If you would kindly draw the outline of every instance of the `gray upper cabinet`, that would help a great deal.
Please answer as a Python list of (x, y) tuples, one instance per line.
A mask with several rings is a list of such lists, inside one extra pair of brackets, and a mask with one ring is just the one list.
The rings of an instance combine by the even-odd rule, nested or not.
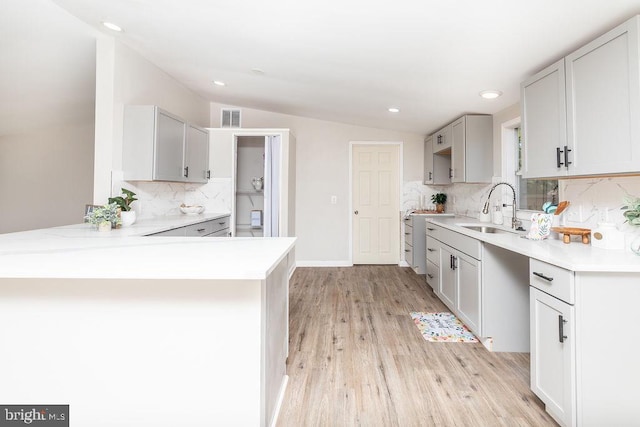
[(566, 111), (564, 58), (563, 59), (542, 70), (521, 84), (522, 136), (524, 141), (523, 150), (523, 177), (531, 178), (567, 175), (564, 165), (564, 152), (566, 144)]
[(123, 129), (123, 171), (125, 180), (187, 182), (206, 183), (209, 175), (208, 169), (209, 155), (209, 136), (208, 131), (189, 124), (180, 118), (155, 106), (125, 106)]
[(156, 123), (154, 151), (153, 180), (174, 181), (183, 181), (183, 169), (185, 142), (185, 135), (186, 123), (178, 118), (156, 108), (157, 113), (154, 118)]
[(452, 147), (451, 154), (452, 182), (461, 182), (476, 183), (491, 182), (493, 171), (493, 120), (491, 115), (466, 115), (451, 123), (451, 137)]
[(433, 139), (432, 136), (428, 136), (425, 140), (424, 145), (424, 185), (433, 184), (434, 181), (433, 172), (434, 161), (433, 156), (433, 147), (432, 143)]
[(451, 123), (433, 134), (433, 152), (437, 153), (450, 150), (452, 145), (451, 136)]
[(571, 175), (640, 172), (640, 82), (638, 32), (640, 18), (637, 16), (569, 55), (565, 59), (567, 91), (567, 120), (568, 144), (573, 150), (573, 160), (568, 169)]
[(187, 179), (189, 182), (202, 183), (206, 183), (210, 177), (209, 164), (209, 133), (207, 130), (188, 124), (187, 129), (186, 162), (185, 163)]
[(640, 171), (640, 114), (639, 17), (636, 16), (535, 75), (522, 84), (522, 104), (524, 157), (523, 176), (527, 178), (636, 173)]
[[(425, 184), (444, 185), (454, 182), (483, 183), (491, 182), (493, 171), (493, 120), (491, 115), (465, 115), (446, 126), (425, 140)], [(428, 176), (430, 166), (432, 174)], [(431, 150), (427, 147), (430, 142)], [(437, 141), (441, 141), (440, 146)]]

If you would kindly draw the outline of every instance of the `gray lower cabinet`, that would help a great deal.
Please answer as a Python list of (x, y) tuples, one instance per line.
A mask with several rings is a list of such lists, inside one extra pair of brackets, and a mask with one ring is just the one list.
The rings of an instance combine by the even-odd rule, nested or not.
[(488, 245), (474, 238), (454, 231), (430, 222), (426, 222), (426, 261), (427, 281), (441, 301), (489, 348), (494, 351), (525, 352), (529, 350), (529, 319), (528, 258), (492, 245)]
[(187, 226), (172, 229), (157, 233), (150, 234), (149, 236), (162, 236), (166, 237), (171, 236), (198, 237), (198, 236), (209, 237), (230, 237), (230, 230), (229, 226), (230, 222), (230, 216), (226, 216), (219, 218), (205, 221)]
[(426, 274), (425, 243), (425, 220), (423, 216), (411, 215), (408, 217), (403, 219), (404, 228), (405, 246), (404, 250), (405, 256), (405, 260), (417, 274)]

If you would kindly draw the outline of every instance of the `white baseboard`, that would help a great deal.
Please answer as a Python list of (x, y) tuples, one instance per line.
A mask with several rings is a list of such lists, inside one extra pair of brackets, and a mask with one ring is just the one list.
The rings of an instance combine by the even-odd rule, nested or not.
[(289, 375), (284, 375), (282, 383), (278, 394), (276, 406), (274, 412), (270, 426), (275, 427), (279, 416), (283, 401), (289, 378)]
[(410, 265), (407, 261), (403, 260), (401, 261), (400, 261), (398, 265), (401, 267), (410, 267)]
[(304, 260), (300, 261), (296, 260), (296, 267), (351, 267), (353, 266), (352, 262), (348, 261), (324, 261)]

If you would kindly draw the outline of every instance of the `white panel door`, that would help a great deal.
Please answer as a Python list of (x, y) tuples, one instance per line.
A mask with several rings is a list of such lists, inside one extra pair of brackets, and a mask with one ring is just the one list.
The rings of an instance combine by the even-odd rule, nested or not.
[(399, 145), (366, 145), (355, 144), (352, 149), (353, 247), (353, 264), (395, 264), (399, 263), (400, 241), (399, 172)]

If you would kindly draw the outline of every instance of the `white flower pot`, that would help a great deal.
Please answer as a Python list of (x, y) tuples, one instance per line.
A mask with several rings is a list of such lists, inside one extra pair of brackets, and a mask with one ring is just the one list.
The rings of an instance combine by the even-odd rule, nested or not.
[(121, 219), (121, 223), (122, 227), (126, 227), (132, 225), (136, 220), (136, 211), (132, 210), (128, 211), (123, 211), (120, 213)]
[(102, 232), (105, 231), (110, 231), (112, 227), (112, 226), (111, 222), (103, 222), (99, 224), (98, 225), (98, 231)]

